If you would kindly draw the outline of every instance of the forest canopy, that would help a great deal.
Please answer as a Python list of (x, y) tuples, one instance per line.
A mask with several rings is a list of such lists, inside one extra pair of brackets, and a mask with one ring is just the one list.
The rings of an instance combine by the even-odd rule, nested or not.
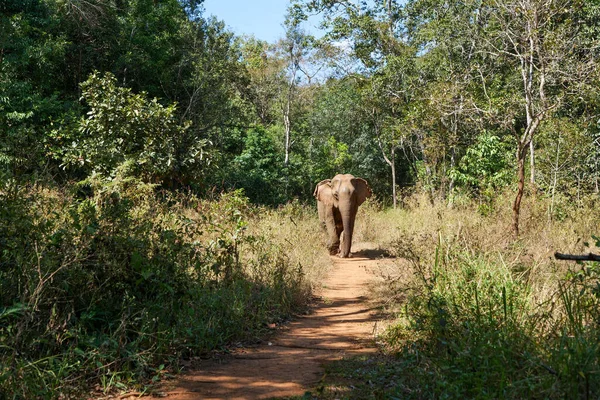
[[(117, 169), (170, 190), (189, 189), (199, 194), (242, 187), (253, 202), (275, 205), (294, 199), (309, 200), (315, 183), (339, 171), (367, 177), (380, 201), (395, 204), (399, 192), (427, 190), (432, 200), (453, 203), (457, 197), (491, 197), (491, 192), (516, 183), (520, 197), (527, 179), (535, 190), (578, 198), (598, 191), (598, 75), (595, 63), (598, 51), (598, 7), (594, 2), (563, 0), (445, 2), (388, 0), (380, 2), (292, 1), (287, 12), (285, 36), (275, 43), (233, 35), (220, 20), (205, 17), (201, 1), (98, 0), (88, 1), (5, 1), (1, 7), (0, 63), (0, 172), (4, 182), (42, 179), (59, 183), (81, 181), (94, 172), (113, 176)], [(320, 15), (324, 35), (318, 39), (305, 32), (303, 22), (311, 15)], [(482, 150), (495, 153), (493, 165), (480, 165), (472, 158)]]

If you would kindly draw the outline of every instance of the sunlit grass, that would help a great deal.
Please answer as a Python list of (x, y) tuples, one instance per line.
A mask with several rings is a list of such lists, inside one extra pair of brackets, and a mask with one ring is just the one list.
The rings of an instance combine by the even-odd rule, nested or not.
[(289, 260), (290, 264), (301, 268), (306, 277), (306, 282), (311, 290), (318, 289), (332, 264), (329, 256), (325, 248), (324, 235), (317, 217), (316, 207), (306, 206), (296, 202), (292, 202), (275, 210), (269, 209), (263, 209), (253, 217), (248, 228), (249, 233), (262, 235), (272, 244), (280, 248)]
[[(351, 379), (354, 390), (339, 398), (359, 398), (369, 390), (383, 398), (593, 398), (599, 397), (600, 351), (600, 294), (599, 287), (600, 269), (594, 262), (583, 267), (572, 263), (553, 260), (554, 251), (579, 253), (598, 250), (591, 236), (600, 232), (600, 219), (595, 216), (594, 198), (553, 204), (550, 216), (550, 201), (540, 195), (526, 197), (522, 209), (520, 238), (515, 238), (511, 231), (511, 193), (506, 193), (483, 206), (475, 202), (457, 201), (452, 208), (444, 204), (432, 204), (425, 195), (406, 199), (404, 208), (381, 210), (374, 201), (361, 208), (363, 224), (357, 227), (357, 237), (361, 240), (376, 243), (398, 257), (394, 267), (383, 263), (378, 272), (380, 284), (374, 290), (384, 311), (393, 317), (388, 330), (380, 338), (388, 355), (361, 362), (341, 360), (332, 372), (331, 385), (340, 377)], [(361, 383), (355, 372), (360, 366), (363, 375), (372, 376), (369, 383)], [(326, 383), (321, 390), (328, 392)]]

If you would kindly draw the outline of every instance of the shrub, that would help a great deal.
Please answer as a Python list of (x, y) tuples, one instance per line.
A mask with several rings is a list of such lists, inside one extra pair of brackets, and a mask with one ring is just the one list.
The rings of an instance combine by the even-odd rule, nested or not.
[(42, 186), (3, 188), (0, 195), (0, 397), (11, 395), (15, 398), (52, 398), (82, 390), (82, 382), (99, 384), (106, 391), (159, 375), (164, 363), (176, 365), (181, 356), (199, 355), (235, 341), (254, 337), (270, 323), (282, 319), (302, 305), (307, 286), (301, 269), (291, 263), (284, 251), (259, 234), (248, 235), (247, 222), (253, 210), (239, 192), (223, 194), (218, 201), (204, 201), (187, 194), (157, 193), (154, 186), (130, 177), (105, 178), (94, 175), (85, 182), (63, 191)]
[(396, 383), (385, 387), (386, 394), (403, 398), (596, 398), (600, 392), (598, 373), (600, 364), (599, 295), (600, 270), (596, 263), (574, 267), (552, 261), (550, 256), (554, 250), (582, 251), (584, 247), (576, 238), (596, 226), (585, 218), (586, 212), (570, 213), (571, 219), (551, 223), (545, 216), (545, 201), (538, 198), (529, 211), (526, 234), (516, 241), (505, 233), (503, 218), (497, 215), (483, 216), (472, 212), (474, 206), (461, 210), (430, 206), (428, 201), (414, 207), (408, 219), (406, 211), (385, 212), (384, 221), (396, 221), (396, 230), (377, 228), (378, 235), (387, 234), (390, 251), (401, 258), (395, 270), (386, 270), (387, 308), (399, 316), (384, 337), (394, 361), (384, 367), (381, 373), (394, 374)]
[(82, 117), (72, 128), (54, 131), (53, 135), (58, 144), (55, 151), (62, 159), (64, 165), (83, 169), (88, 177), (92, 172), (112, 176), (127, 174), (148, 182), (162, 183), (171, 187), (178, 187), (200, 176), (206, 164), (208, 142), (191, 131), (189, 122), (180, 123), (176, 115), (176, 105), (163, 106), (157, 99), (148, 99), (146, 93), (135, 94), (128, 88), (118, 86), (116, 77), (109, 73), (102, 74), (95, 72), (81, 85), (82, 97), (89, 109), (85, 117)]

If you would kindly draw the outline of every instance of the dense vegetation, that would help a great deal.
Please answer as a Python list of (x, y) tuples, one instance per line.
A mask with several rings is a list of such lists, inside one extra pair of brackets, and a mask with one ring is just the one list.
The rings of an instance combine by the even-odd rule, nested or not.
[[(161, 376), (165, 364), (217, 349), (235, 340), (253, 338), (270, 323), (285, 318), (304, 304), (325, 260), (319, 262), (308, 234), (316, 223), (305, 207), (317, 182), (342, 171), (366, 178), (382, 206), (410, 206), (413, 197), (426, 198), (431, 215), (422, 221), (461, 212), (465, 221), (421, 248), (401, 234), (390, 248), (413, 262), (415, 284), (397, 299), (409, 311), (388, 337), (400, 357), (429, 365), (414, 374), (414, 382), (424, 382), (433, 370), (439, 378), (433, 393), (472, 397), (464, 388), (490, 383), (488, 397), (598, 397), (597, 265), (570, 272), (556, 267), (542, 296), (531, 271), (555, 265), (535, 261), (548, 255), (548, 245), (570, 249), (576, 240), (587, 241), (598, 232), (596, 212), (599, 190), (599, 93), (600, 5), (590, 0), (372, 1), (363, 2), (291, 0), (283, 37), (277, 44), (231, 34), (223, 22), (204, 16), (201, 0), (7, 0), (0, 3), (0, 398), (49, 398), (99, 385), (105, 391)], [(517, 364), (493, 381), (468, 369), (475, 363), (503, 367), (509, 359)], [(555, 230), (563, 240), (545, 243), (544, 251), (527, 249), (528, 237)], [(324, 35), (317, 40), (301, 28), (310, 14), (320, 14)], [(507, 234), (500, 249), (480, 244), (491, 227)], [(398, 227), (409, 217), (399, 214), (385, 220)], [(539, 378), (544, 370), (558, 380)], [(414, 347), (407, 332), (418, 335)], [(290, 252), (289, 242), (303, 245)]]
[[(600, 244), (597, 240), (586, 242), (576, 238), (589, 237), (600, 228), (599, 220), (588, 217), (589, 209), (575, 204), (562, 209), (570, 217), (548, 223), (547, 214), (551, 199), (526, 198), (523, 216), (523, 235), (515, 241), (510, 232), (511, 209), (499, 207), (485, 215), (477, 212), (477, 203), (451, 208), (439, 204), (432, 205), (424, 195), (413, 197), (404, 209), (379, 211), (367, 208), (356, 236), (379, 243), (397, 258), (394, 263), (384, 262), (379, 265), (377, 291), (383, 316), (392, 316), (387, 330), (381, 329), (380, 343), (385, 353), (371, 358), (343, 359), (329, 366), (325, 381), (316, 389), (322, 399), (348, 398), (359, 399), (421, 399), (425, 398), (532, 399), (594, 398), (599, 395), (600, 339), (600, 301), (598, 264), (576, 265), (554, 260), (553, 253), (558, 247), (572, 253), (597, 252)], [(496, 201), (509, 203), (512, 192), (497, 195)]]

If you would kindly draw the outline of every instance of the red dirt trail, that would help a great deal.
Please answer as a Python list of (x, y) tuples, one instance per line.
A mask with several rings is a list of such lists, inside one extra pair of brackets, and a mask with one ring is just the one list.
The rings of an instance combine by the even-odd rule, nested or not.
[(357, 244), (354, 249), (363, 249), (354, 253), (353, 258), (343, 259), (332, 257), (333, 267), (326, 278), (318, 301), (311, 314), (297, 318), (268, 341), (256, 347), (237, 349), (232, 355), (222, 359), (202, 360), (195, 369), (169, 383), (169, 387), (164, 393), (169, 400), (224, 399), (261, 399), (302, 395), (316, 386), (324, 374), (323, 364), (346, 357), (377, 352), (373, 339), (376, 320), (367, 298), (368, 283), (374, 276), (370, 273), (382, 260), (377, 258), (378, 252)]

